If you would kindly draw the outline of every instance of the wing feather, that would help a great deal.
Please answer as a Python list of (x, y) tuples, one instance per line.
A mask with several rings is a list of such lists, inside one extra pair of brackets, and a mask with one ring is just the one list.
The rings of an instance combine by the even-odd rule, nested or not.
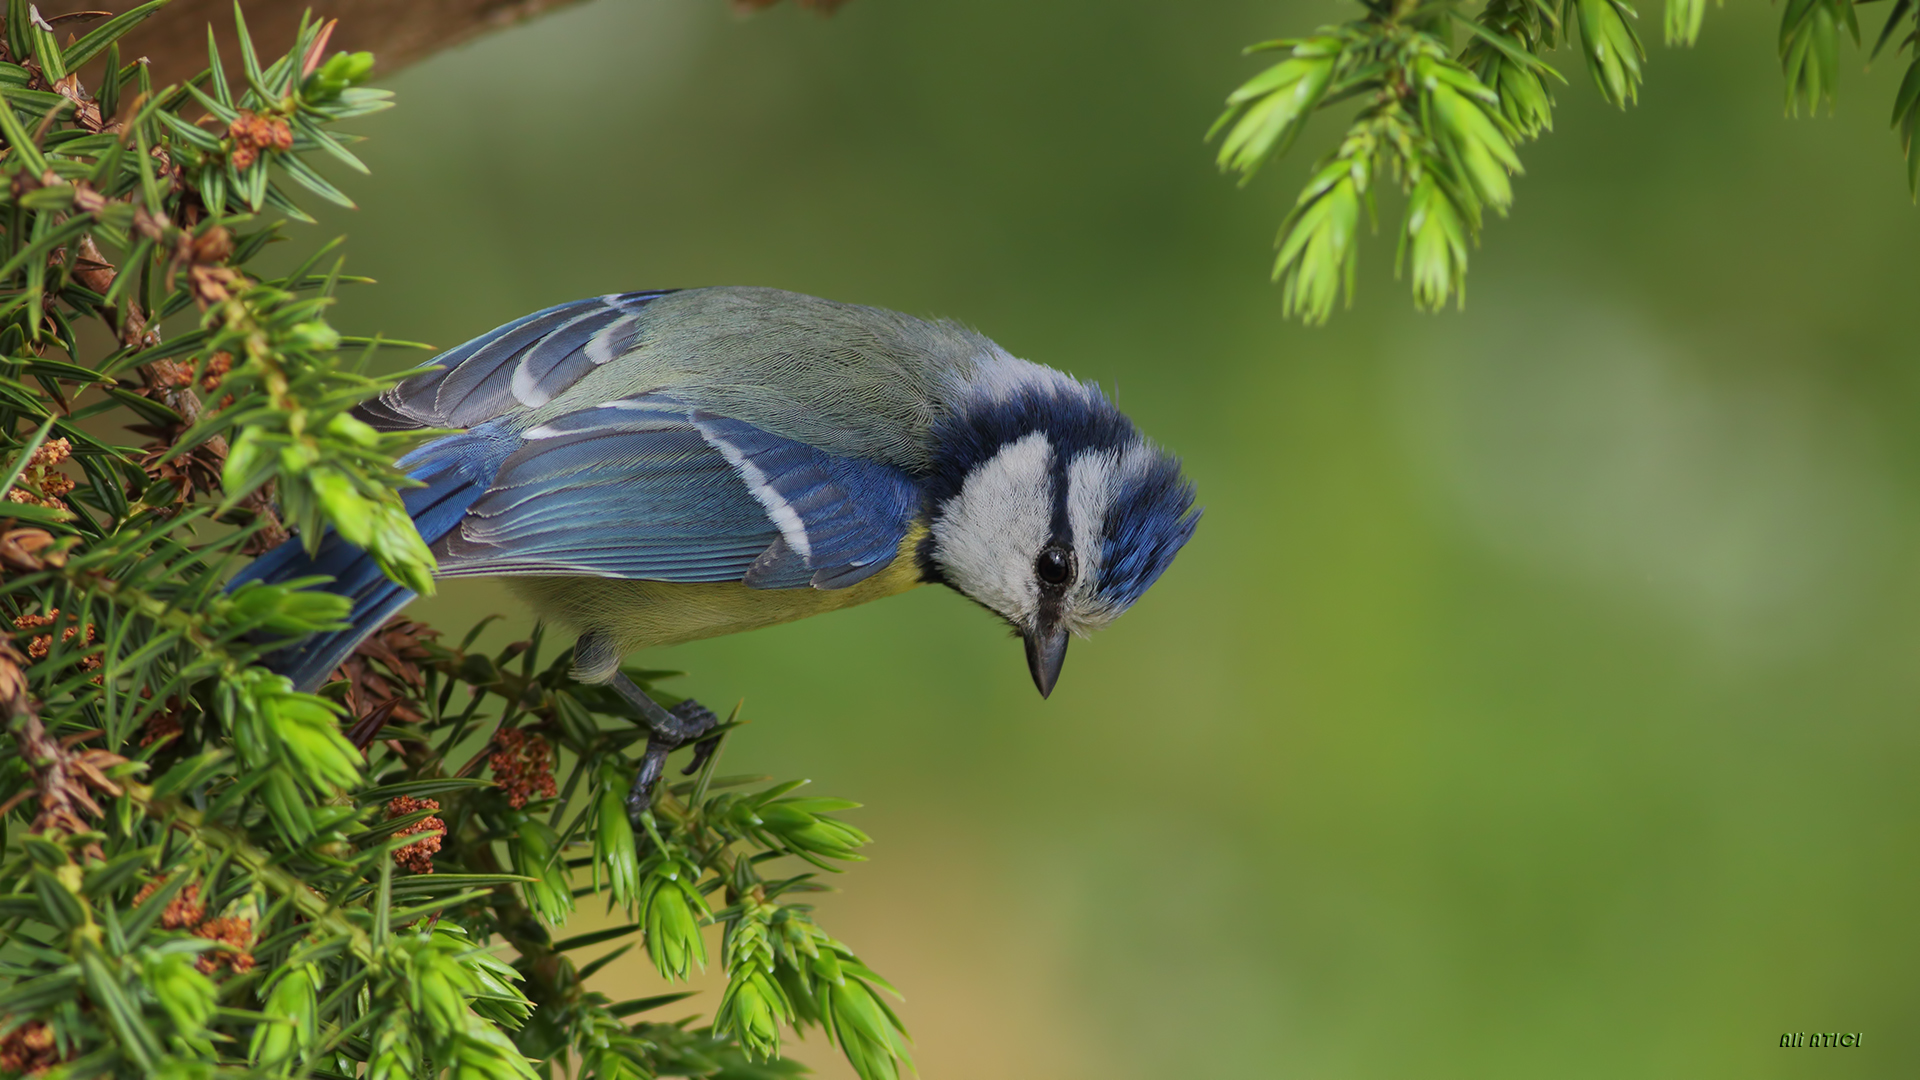
[(697, 411), (692, 415), (703, 436), (738, 466), (745, 483), (780, 528), (782, 539), (814, 571), (808, 583), (820, 588), (840, 588), (860, 581), (890, 564), (920, 507), (920, 490), (903, 470), (889, 465), (840, 457), (801, 443), (770, 434), (744, 421)]
[(846, 587), (889, 565), (918, 509), (918, 490), (904, 472), (884, 464), (849, 461), (729, 418), (694, 409), (664, 394), (650, 394), (579, 410), (522, 433), (485, 492), (438, 545), (442, 573), (451, 576), (494, 574), (581, 574), (678, 582), (741, 581), (760, 588)]
[(547, 308), (495, 329), (433, 358), (439, 368), (395, 385), (358, 409), (359, 418), (382, 430), (428, 427), (471, 427), (522, 409), (539, 407), (575, 383), (595, 367), (618, 358), (634, 346), (640, 331), (639, 314), (649, 302), (672, 291), (666, 290), (602, 296)]

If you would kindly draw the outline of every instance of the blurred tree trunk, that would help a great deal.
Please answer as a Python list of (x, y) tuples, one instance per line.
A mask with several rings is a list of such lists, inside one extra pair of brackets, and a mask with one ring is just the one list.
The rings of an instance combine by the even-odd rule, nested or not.
[[(502, 28), (577, 0), (243, 0), (241, 5), (253, 39), (265, 55), (277, 55), (292, 43), (301, 14), (311, 8), (317, 17), (340, 19), (328, 50), (371, 51), (377, 56), (379, 74), (387, 74), (433, 53), (488, 31)], [(214, 28), (224, 62), (233, 73), (239, 60), (232, 0), (175, 0), (123, 39), (122, 56), (127, 59), (150, 56), (155, 86), (184, 81), (201, 69), (185, 66), (199, 61), (209, 23)], [(91, 10), (125, 10), (138, 0), (87, 3), (82, 0), (40, 0), (38, 6), (44, 16)], [(67, 22), (58, 26), (60, 41), (72, 32), (85, 33), (85, 23)]]

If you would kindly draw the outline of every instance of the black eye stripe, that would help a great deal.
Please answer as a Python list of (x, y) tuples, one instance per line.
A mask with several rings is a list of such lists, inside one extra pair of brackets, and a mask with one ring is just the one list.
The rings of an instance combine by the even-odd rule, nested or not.
[(1065, 592), (1077, 575), (1077, 559), (1074, 549), (1069, 507), (1069, 456), (1049, 438), (1048, 443), (1052, 502), (1050, 526), (1050, 543), (1035, 557), (1035, 574), (1043, 592), (1057, 597)]
[(1050, 526), (1051, 544), (1071, 551), (1073, 545), (1069, 509), (1069, 458), (1049, 437), (1048, 441), (1052, 502)]
[(1041, 584), (1041, 593), (1061, 596), (1073, 579), (1073, 522), (1068, 512), (1068, 455), (1062, 453), (1050, 437), (1046, 444), (1048, 479), (1052, 480), (1054, 503), (1051, 520), (1048, 527), (1053, 536), (1033, 561), (1033, 575)]

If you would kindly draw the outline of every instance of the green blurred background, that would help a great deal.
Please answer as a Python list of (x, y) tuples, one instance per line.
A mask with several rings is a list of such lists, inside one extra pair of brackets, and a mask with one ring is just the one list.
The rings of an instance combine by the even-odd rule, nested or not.
[[(1885, 119), (1902, 64), (1848, 51), (1837, 117), (1787, 120), (1773, 47), (1776, 7), (1713, 8), (1697, 50), (1654, 50), (1640, 108), (1605, 109), (1569, 52), (1556, 133), (1526, 150), (1513, 219), (1492, 223), (1474, 260), (1467, 311), (1418, 317), (1391, 271), (1396, 198), (1363, 255), (1359, 303), (1319, 331), (1287, 324), (1267, 275), (1270, 236), (1336, 123), (1323, 117), (1290, 160), (1242, 191), (1215, 172), (1201, 138), (1228, 90), (1256, 68), (1239, 47), (1353, 15), (1352, 5), (1241, 0), (856, 0), (830, 21), (785, 8), (740, 21), (718, 0), (597, 0), (452, 51), (389, 78), (400, 108), (362, 124), (373, 177), (348, 187), (364, 208), (322, 222), (349, 237), (350, 268), (382, 281), (346, 298), (337, 325), (449, 345), (540, 306), (611, 290), (710, 284), (770, 285), (970, 322), (1018, 354), (1103, 381), (1150, 434), (1182, 453), (1208, 511), (1194, 543), (1134, 613), (1074, 651), (1053, 701), (1035, 697), (1018, 647), (989, 617), (945, 590), (640, 659), (692, 671), (685, 688), (720, 708), (742, 697), (753, 726), (731, 741), (728, 766), (815, 779), (817, 792), (864, 800), (873, 860), (846, 873), (822, 920), (903, 988), (923, 1076), (953, 1078), (1888, 1077), (1916, 1072), (1920, 584), (1913, 552), (1920, 519), (1920, 370), (1914, 350), (1919, 223)], [(416, 611), (452, 631), (513, 602), (492, 583), (460, 582)], [(1864, 1031), (1859, 1050), (1779, 1050), (1781, 1031)], [(643, 963), (602, 976), (615, 992), (658, 992)], [(795, 1052), (833, 1078), (851, 1075), (816, 1035)]]

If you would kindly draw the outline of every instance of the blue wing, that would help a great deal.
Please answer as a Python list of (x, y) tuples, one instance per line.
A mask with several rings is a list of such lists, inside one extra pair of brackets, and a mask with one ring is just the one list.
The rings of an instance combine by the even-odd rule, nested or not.
[(410, 378), (359, 407), (359, 417), (382, 430), (433, 427), (469, 428), (525, 408), (543, 406), (596, 367), (616, 359), (634, 346), (641, 329), (641, 313), (649, 302), (674, 290), (659, 290), (602, 296), (552, 307), (504, 325), (434, 358), (440, 369)]
[[(482, 495), (463, 489), (456, 522), (442, 520), (454, 505), (443, 501), (433, 520), (419, 519), (424, 537), (437, 544), (445, 575), (568, 573), (687, 582), (741, 580), (760, 588), (842, 588), (888, 566), (919, 505), (919, 491), (900, 469), (844, 459), (717, 414), (697, 410), (663, 394), (620, 400), (565, 416), (523, 435), (521, 445), (502, 456), (497, 438), (478, 444), (441, 440), (414, 454), (406, 463), (421, 466), (455, 455), (489, 488)], [(360, 407), (361, 418), (386, 431), (426, 426), (477, 427), (547, 403), (594, 368), (626, 353), (638, 341), (644, 308), (666, 290), (603, 296), (552, 307), (493, 330), (435, 358), (441, 368), (409, 379)]]
[[(849, 587), (890, 565), (919, 510), (920, 493), (909, 475), (889, 465), (843, 459), (657, 394), (576, 412), (521, 434), (495, 422), (430, 443), (401, 461), (426, 486), (405, 491), (402, 498), (423, 538), (434, 546), (443, 576), (553, 573), (684, 582), (740, 581), (764, 589)], [(414, 598), (414, 594), (383, 576), (371, 557), (329, 530), (312, 556), (295, 539), (256, 559), (229, 587), (321, 575), (334, 579), (324, 588), (353, 600), (348, 629), (315, 635), (267, 660), (304, 690), (320, 686), (363, 639)]]
[(780, 531), (779, 541), (764, 551), (743, 578), (748, 585), (763, 588), (811, 587), (837, 590), (854, 584), (890, 565), (921, 507), (921, 490), (904, 471), (890, 465), (835, 456), (800, 442), (777, 437), (743, 421), (695, 410), (690, 418), (704, 440), (734, 466), (746, 487)]
[(761, 588), (844, 588), (888, 566), (919, 508), (919, 490), (903, 471), (885, 464), (845, 460), (741, 422), (693, 408), (667, 395), (651, 393), (576, 412), (522, 433), (520, 446), (503, 460), (490, 486), (438, 546), (444, 575), (573, 574), (683, 582), (739, 581)]

